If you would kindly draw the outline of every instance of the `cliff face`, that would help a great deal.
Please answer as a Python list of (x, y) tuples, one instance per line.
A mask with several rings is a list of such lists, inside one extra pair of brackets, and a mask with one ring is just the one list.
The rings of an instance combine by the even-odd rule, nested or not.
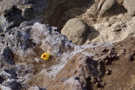
[[(135, 73), (134, 62), (135, 48), (134, 43), (135, 45), (135, 33), (134, 29), (135, 25), (134, 8), (134, 0), (71, 0), (20, 0), (1, 0), (0, 3), (0, 90), (134, 90), (135, 86), (135, 79), (134, 81)], [(47, 55), (47, 59), (44, 60), (40, 58), (44, 53)]]

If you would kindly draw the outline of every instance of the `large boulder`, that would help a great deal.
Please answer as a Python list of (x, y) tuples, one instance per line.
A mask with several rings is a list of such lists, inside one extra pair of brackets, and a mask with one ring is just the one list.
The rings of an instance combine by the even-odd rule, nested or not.
[(73, 43), (78, 44), (83, 44), (86, 40), (88, 32), (87, 34), (88, 30), (88, 28), (82, 21), (77, 18), (72, 18), (74, 19), (71, 19), (68, 21), (67, 22), (63, 28), (61, 32), (63, 34), (67, 36), (70, 41), (71, 39)]
[(124, 5), (123, 3), (124, 6), (127, 10), (129, 15), (131, 16), (135, 15), (135, 0), (124, 0)]

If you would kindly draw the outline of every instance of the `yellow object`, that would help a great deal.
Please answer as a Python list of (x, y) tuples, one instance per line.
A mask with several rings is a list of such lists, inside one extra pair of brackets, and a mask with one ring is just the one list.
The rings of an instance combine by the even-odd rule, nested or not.
[(50, 56), (50, 53), (45, 52), (41, 55), (41, 59), (45, 60), (45, 61), (49, 60)]

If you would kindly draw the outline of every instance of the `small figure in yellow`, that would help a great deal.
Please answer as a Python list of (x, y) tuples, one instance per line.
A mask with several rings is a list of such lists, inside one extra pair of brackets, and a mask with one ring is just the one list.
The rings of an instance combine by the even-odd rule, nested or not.
[(50, 56), (50, 53), (44, 52), (41, 56), (40, 58), (46, 61), (49, 60)]

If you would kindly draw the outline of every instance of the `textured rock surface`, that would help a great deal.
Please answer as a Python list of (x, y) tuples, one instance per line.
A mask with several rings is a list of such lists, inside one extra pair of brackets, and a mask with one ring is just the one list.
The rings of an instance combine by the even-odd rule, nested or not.
[(134, 23), (135, 18), (133, 16), (133, 18), (127, 21), (128, 20), (123, 20), (122, 22), (122, 20), (118, 20), (118, 19), (121, 19), (119, 18), (116, 19), (119, 21), (114, 23), (112, 23), (109, 27), (110, 22), (111, 24), (111, 19), (108, 21), (103, 22), (105, 23), (99, 23), (94, 25), (93, 27), (95, 27), (95, 28), (100, 34), (95, 38), (90, 41), (89, 39), (87, 42), (87, 43), (90, 42), (118, 42), (123, 40), (130, 36), (135, 36), (134, 31), (135, 33), (134, 29), (135, 21)]
[(130, 16), (134, 16), (135, 14), (135, 6), (134, 5), (135, 1), (133, 0), (124, 0), (124, 3), (123, 4), (126, 9), (127, 9), (128, 13)]
[(116, 0), (100, 0), (99, 3), (98, 7), (97, 8), (99, 11), (100, 9), (99, 15), (101, 16), (114, 5)]
[(74, 19), (71, 19), (68, 21), (67, 22), (61, 31), (61, 33), (67, 36), (69, 40), (71, 40), (73, 43), (78, 44), (83, 44), (86, 40), (88, 36), (89, 33), (88, 26), (80, 20), (76, 18), (72, 18)]
[[(132, 0), (128, 1), (124, 0), (124, 7), (122, 6), (123, 0), (116, 0), (116, 4), (114, 0), (48, 0), (0, 0), (0, 90), (134, 90), (135, 84), (134, 76), (135, 74), (134, 59), (135, 61), (135, 30), (134, 32), (135, 24), (135, 19), (132, 15), (134, 11), (134, 7), (132, 7), (134, 4)], [(50, 53), (51, 57), (46, 61), (42, 60), (40, 57), (44, 52)], [(103, 14), (105, 17), (96, 18), (100, 15), (97, 13)], [(75, 43), (84, 45), (78, 45), (72, 43), (71, 40)], [(123, 8), (125, 7), (128, 12)], [(128, 17), (129, 14), (132, 17)], [(97, 7), (99, 10), (96, 11)], [(53, 25), (56, 26), (58, 27), (53, 27)], [(104, 14), (107, 12), (106, 16)], [(44, 24), (43, 22), (48, 22)], [(63, 27), (62, 31), (60, 29)], [(68, 37), (70, 41), (66, 38)], [(87, 25), (83, 24), (86, 23)], [(85, 44), (84, 43), (87, 40)]]

